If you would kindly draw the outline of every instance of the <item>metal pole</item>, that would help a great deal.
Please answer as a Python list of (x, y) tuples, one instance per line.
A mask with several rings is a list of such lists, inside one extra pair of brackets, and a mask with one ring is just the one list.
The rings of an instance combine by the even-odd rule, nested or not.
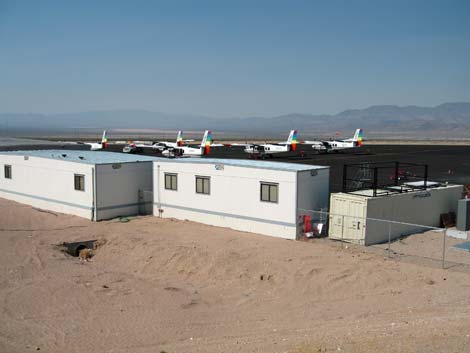
[(446, 245), (446, 239), (447, 229), (444, 229), (443, 235), (444, 235), (443, 243), (443, 247), (442, 262), (442, 268), (445, 269), (445, 261)]
[(395, 186), (398, 186), (398, 176), (399, 166), (399, 162), (395, 162), (395, 173), (394, 178)]
[(378, 168), (376, 167), (374, 168), (373, 185), (373, 196), (376, 197), (377, 195), (377, 189), (378, 177), (377, 172), (378, 174)]
[(391, 228), (392, 224), (393, 223), (389, 222), (389, 226), (388, 239), (388, 256), (390, 259), (391, 255)]
[(344, 234), (344, 215), (342, 215), (342, 225), (341, 240), (341, 248), (343, 248)]
[(427, 188), (428, 172), (428, 166), (426, 163), (424, 170), (425, 168), (424, 173), (425, 171), (424, 180), (424, 187), (425, 191)]

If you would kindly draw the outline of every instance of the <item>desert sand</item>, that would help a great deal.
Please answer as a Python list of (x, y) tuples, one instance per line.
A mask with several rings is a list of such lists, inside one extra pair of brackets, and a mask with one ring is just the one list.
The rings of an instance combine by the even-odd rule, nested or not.
[[(373, 251), (357, 246), (341, 247), (325, 238), (311, 242), (291, 241), (203, 225), (193, 222), (147, 217), (132, 218), (127, 224), (117, 220), (95, 223), (77, 217), (49, 213), (24, 205), (0, 199), (0, 352), (10, 353), (39, 351), (44, 352), (180, 353), (189, 352), (283, 352), (296, 353), (327, 352), (470, 352), (470, 273), (452, 268), (445, 270), (431, 264), (389, 259), (376, 247)], [(96, 251), (91, 262), (84, 262), (61, 251), (57, 245), (63, 241), (100, 239), (103, 244)]]

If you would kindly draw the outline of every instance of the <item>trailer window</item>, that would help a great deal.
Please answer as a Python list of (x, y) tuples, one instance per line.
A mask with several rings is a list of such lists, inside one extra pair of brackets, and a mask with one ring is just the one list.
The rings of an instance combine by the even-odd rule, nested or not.
[(170, 190), (177, 190), (177, 174), (165, 173), (165, 189)]
[(11, 165), (4, 165), (4, 177), (7, 179), (12, 179), (12, 169)]
[(280, 185), (273, 183), (268, 183), (262, 182), (261, 185), (260, 197), (261, 201), (277, 203), (278, 201), (278, 186)]
[(85, 191), (85, 176), (83, 175), (78, 174), (74, 174), (74, 186), (75, 190), (80, 191)]
[(210, 194), (210, 177), (196, 176), (196, 193), (203, 194)]

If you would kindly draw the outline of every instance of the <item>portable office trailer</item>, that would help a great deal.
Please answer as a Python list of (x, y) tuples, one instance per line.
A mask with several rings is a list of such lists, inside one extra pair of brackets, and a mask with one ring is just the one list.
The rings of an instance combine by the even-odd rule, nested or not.
[(290, 239), (295, 239), (300, 232), (300, 225), (297, 216), (297, 209), (316, 209), (328, 207), (329, 195), (329, 167), (259, 161), (210, 159), (187, 159), (154, 161), (154, 215), (156, 216), (190, 220), (206, 224)]
[(94, 220), (110, 219), (119, 216), (133, 215), (141, 213), (145, 210), (151, 214), (152, 196), (152, 162), (154, 158), (142, 156), (131, 156), (117, 153), (90, 151), (51, 150), (0, 152), (0, 197), (31, 205), (43, 209), (75, 215)]
[[(365, 245), (369, 245), (381, 243), (388, 241), (389, 233), (392, 239), (424, 230), (420, 225), (432, 227), (440, 227), (440, 214), (456, 211), (458, 202), (462, 195), (463, 185), (442, 185), (423, 190), (415, 190), (409, 189), (408, 192), (385, 194), (373, 198), (373, 190), (363, 190), (352, 193), (332, 193), (330, 201), (329, 232), (329, 238)], [(378, 220), (386, 220), (406, 223), (414, 225), (402, 225)]]

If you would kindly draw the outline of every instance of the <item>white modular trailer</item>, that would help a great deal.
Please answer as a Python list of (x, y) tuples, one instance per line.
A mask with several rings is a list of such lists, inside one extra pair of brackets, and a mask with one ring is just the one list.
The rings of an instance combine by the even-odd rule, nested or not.
[[(426, 229), (418, 226), (440, 227), (440, 214), (457, 211), (458, 200), (462, 198), (463, 185), (443, 185), (430, 188), (426, 190), (420, 190), (397, 193), (373, 197), (373, 190), (364, 190), (354, 193), (332, 193), (330, 199), (329, 238), (365, 245), (377, 244), (387, 242), (390, 234), (391, 240)], [(407, 224), (390, 223), (386, 221), (402, 222)]]
[[(0, 157), (0, 197), (26, 204), (39, 208), (88, 218), (92, 218), (93, 194), (92, 181), (94, 173), (93, 165), (51, 158), (35, 157), (37, 152), (23, 151), (25, 152), (1, 152)], [(74, 191), (74, 175), (84, 176), (84, 191)]]
[(100, 220), (123, 216), (139, 214), (147, 204), (152, 204), (152, 199), (145, 196), (151, 194), (152, 188), (152, 162), (155, 158), (140, 156), (131, 156), (118, 153), (90, 151), (50, 150), (0, 152), (0, 197), (31, 205), (38, 208), (79, 216), (93, 220)]
[(289, 239), (296, 239), (302, 229), (297, 216), (298, 208), (309, 209), (327, 208), (329, 200), (329, 167), (260, 161), (201, 158), (157, 161), (154, 162), (154, 215), (156, 216), (190, 220), (206, 224)]

